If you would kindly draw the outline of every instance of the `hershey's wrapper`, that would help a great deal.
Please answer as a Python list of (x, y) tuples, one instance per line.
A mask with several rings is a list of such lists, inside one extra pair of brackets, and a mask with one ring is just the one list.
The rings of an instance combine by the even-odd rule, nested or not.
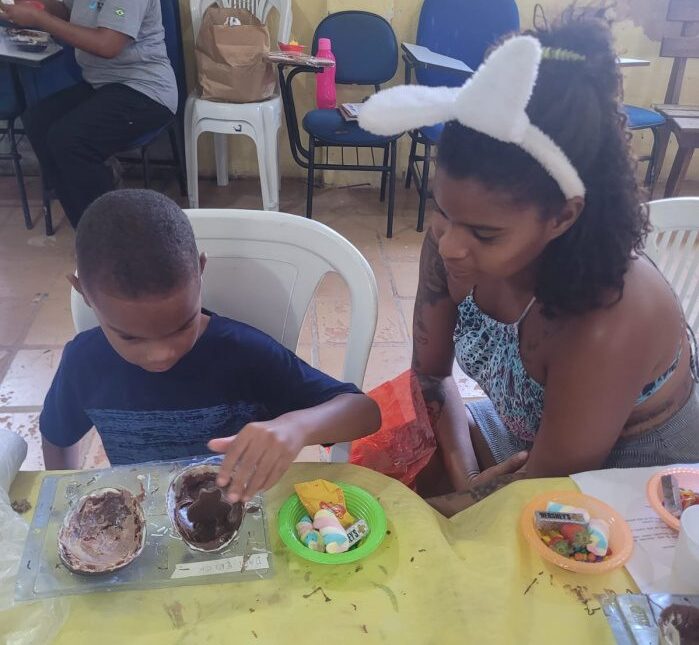
[(536, 511), (535, 516), (536, 528), (541, 531), (546, 531), (557, 530), (562, 524), (577, 524), (587, 528), (587, 522), (585, 516), (579, 513), (548, 512), (544, 511)]
[(350, 547), (364, 538), (369, 534), (369, 527), (365, 520), (360, 519), (355, 523), (347, 529), (347, 534)]
[(663, 475), (661, 478), (661, 485), (663, 497), (663, 505), (667, 511), (677, 518), (681, 517), (682, 507), (678, 479), (673, 475)]

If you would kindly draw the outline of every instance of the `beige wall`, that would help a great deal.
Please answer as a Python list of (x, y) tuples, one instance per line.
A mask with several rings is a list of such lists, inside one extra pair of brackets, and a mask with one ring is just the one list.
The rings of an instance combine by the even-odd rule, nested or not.
[[(661, 35), (667, 27), (664, 20), (668, 0), (617, 0), (615, 33), (619, 54), (652, 60), (651, 67), (624, 69), (626, 102), (645, 106), (663, 101), (672, 60), (658, 58)], [(293, 37), (300, 42), (310, 44), (316, 24), (328, 13), (350, 9), (370, 10), (383, 16), (391, 22), (399, 41), (414, 41), (421, 0), (293, 0)], [(235, 175), (256, 175), (258, 171), (253, 143), (244, 137), (231, 137), (231, 172)], [(180, 0), (182, 4), (182, 18), (188, 76), (191, 88), (195, 76), (191, 27), (188, 0)], [(689, 61), (684, 83), (682, 101), (699, 105), (699, 61)], [(310, 76), (301, 76), (295, 81), (298, 110), (300, 115), (313, 107), (314, 81)], [(280, 162), (283, 176), (303, 176), (304, 171), (294, 163), (290, 155), (287, 135), (285, 127), (280, 136)], [(211, 135), (202, 135), (199, 144), (201, 175), (214, 176), (214, 170)], [(377, 180), (376, 174), (342, 173), (326, 173), (326, 181), (339, 184), (357, 183)], [(518, 0), (523, 29), (531, 26), (534, 0)], [(543, 0), (542, 4), (549, 18), (554, 17), (569, 4), (569, 0)], [(340, 88), (338, 95), (340, 101), (363, 97), (368, 90), (356, 88)], [(645, 153), (650, 147), (649, 134), (636, 133), (633, 142), (639, 153)], [(405, 139), (400, 147), (399, 166), (404, 169), (407, 162), (408, 149)], [(699, 154), (697, 154), (690, 170), (690, 177), (699, 178)], [(668, 172), (675, 150), (674, 146), (669, 149), (663, 171), (664, 176)], [(272, 36), (274, 40), (276, 22), (272, 20)], [(404, 78), (400, 68), (395, 80)]]

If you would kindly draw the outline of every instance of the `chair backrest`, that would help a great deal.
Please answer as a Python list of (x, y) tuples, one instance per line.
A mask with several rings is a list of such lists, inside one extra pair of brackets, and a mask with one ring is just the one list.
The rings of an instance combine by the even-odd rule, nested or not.
[(277, 42), (288, 42), (291, 36), (292, 20), (292, 0), (190, 0), (190, 7), (194, 40), (196, 41), (205, 10), (212, 5), (228, 8), (242, 8), (248, 10), (266, 24), (272, 9), (276, 9), (279, 15), (278, 30), (276, 37), (271, 33), (272, 49), (276, 49)]
[[(355, 384), (361, 388), (375, 331), (378, 307), (377, 287), (374, 275), (367, 261), (351, 243), (332, 229), (316, 221), (297, 216), (274, 212), (218, 209), (186, 210), (193, 227), (199, 251), (207, 254), (208, 260), (203, 280), (203, 306), (217, 313), (247, 323), (267, 333), (293, 352), (296, 348), (303, 320), (318, 283), (327, 272), (336, 272), (347, 282), (351, 303), (350, 331), (346, 349), (342, 379)], [(75, 328), (78, 332), (97, 326), (97, 320), (80, 295), (72, 289), (71, 306)], [(332, 449), (331, 458), (335, 461), (347, 461), (349, 445), (339, 444)]]
[(674, 58), (672, 69), (665, 98), (665, 104), (675, 104), (679, 103), (682, 85), (686, 69), (686, 63), (689, 58), (699, 58), (699, 4), (694, 0), (670, 0), (668, 7), (667, 22), (677, 22), (682, 23), (681, 36), (663, 37), (659, 56)]
[(313, 53), (317, 52), (319, 38), (329, 38), (332, 42), (332, 50), (336, 60), (336, 83), (341, 84), (371, 85), (378, 86), (391, 80), (397, 71), (398, 61), (398, 45), (395, 34), (390, 24), (382, 16), (364, 11), (343, 11), (328, 15), (318, 26), (314, 35), (312, 49)]
[(650, 220), (654, 230), (647, 240), (646, 251), (649, 257), (655, 262), (675, 291), (683, 307), (688, 323), (695, 333), (699, 333), (699, 197), (687, 197), (660, 200), (649, 202)]
[(178, 92), (178, 112), (180, 112), (187, 98), (187, 89), (183, 50), (181, 25), (179, 4), (178, 0), (160, 0), (162, 20), (166, 50), (169, 59), (175, 75)]
[[(428, 48), (437, 53), (461, 60), (475, 70), (481, 64), (488, 49), (507, 33), (519, 31), (520, 25), (519, 11), (515, 0), (424, 0), (419, 19), (417, 34), (417, 44)], [(464, 83), (463, 75), (433, 68), (420, 68), (415, 71), (418, 84), (432, 86), (458, 86)]]

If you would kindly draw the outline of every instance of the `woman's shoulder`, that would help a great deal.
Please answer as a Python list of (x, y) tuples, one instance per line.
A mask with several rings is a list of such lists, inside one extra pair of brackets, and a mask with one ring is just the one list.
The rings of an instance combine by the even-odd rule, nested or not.
[(676, 348), (681, 340), (684, 326), (682, 312), (672, 288), (657, 268), (646, 257), (640, 256), (631, 260), (624, 278), (624, 288), (619, 298), (610, 295), (609, 304), (580, 315), (570, 317), (566, 326), (566, 336), (578, 343), (589, 343), (629, 348), (638, 347), (646, 350), (658, 344), (658, 351), (663, 352), (661, 344), (668, 343)]

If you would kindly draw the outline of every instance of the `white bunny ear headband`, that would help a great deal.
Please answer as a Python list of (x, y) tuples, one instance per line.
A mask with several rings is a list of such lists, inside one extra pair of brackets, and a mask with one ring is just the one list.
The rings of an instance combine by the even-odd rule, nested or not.
[(538, 161), (557, 183), (566, 199), (585, 196), (585, 187), (576, 169), (560, 147), (546, 134), (530, 122), (525, 110), (529, 102), (537, 77), (543, 50), (538, 40), (530, 36), (518, 36), (510, 39), (492, 53), (487, 60), (461, 88), (414, 86), (393, 87), (375, 94), (361, 107), (358, 124), (364, 129), (378, 135), (394, 135), (410, 130), (455, 120), (467, 127), (506, 143), (516, 144)]

